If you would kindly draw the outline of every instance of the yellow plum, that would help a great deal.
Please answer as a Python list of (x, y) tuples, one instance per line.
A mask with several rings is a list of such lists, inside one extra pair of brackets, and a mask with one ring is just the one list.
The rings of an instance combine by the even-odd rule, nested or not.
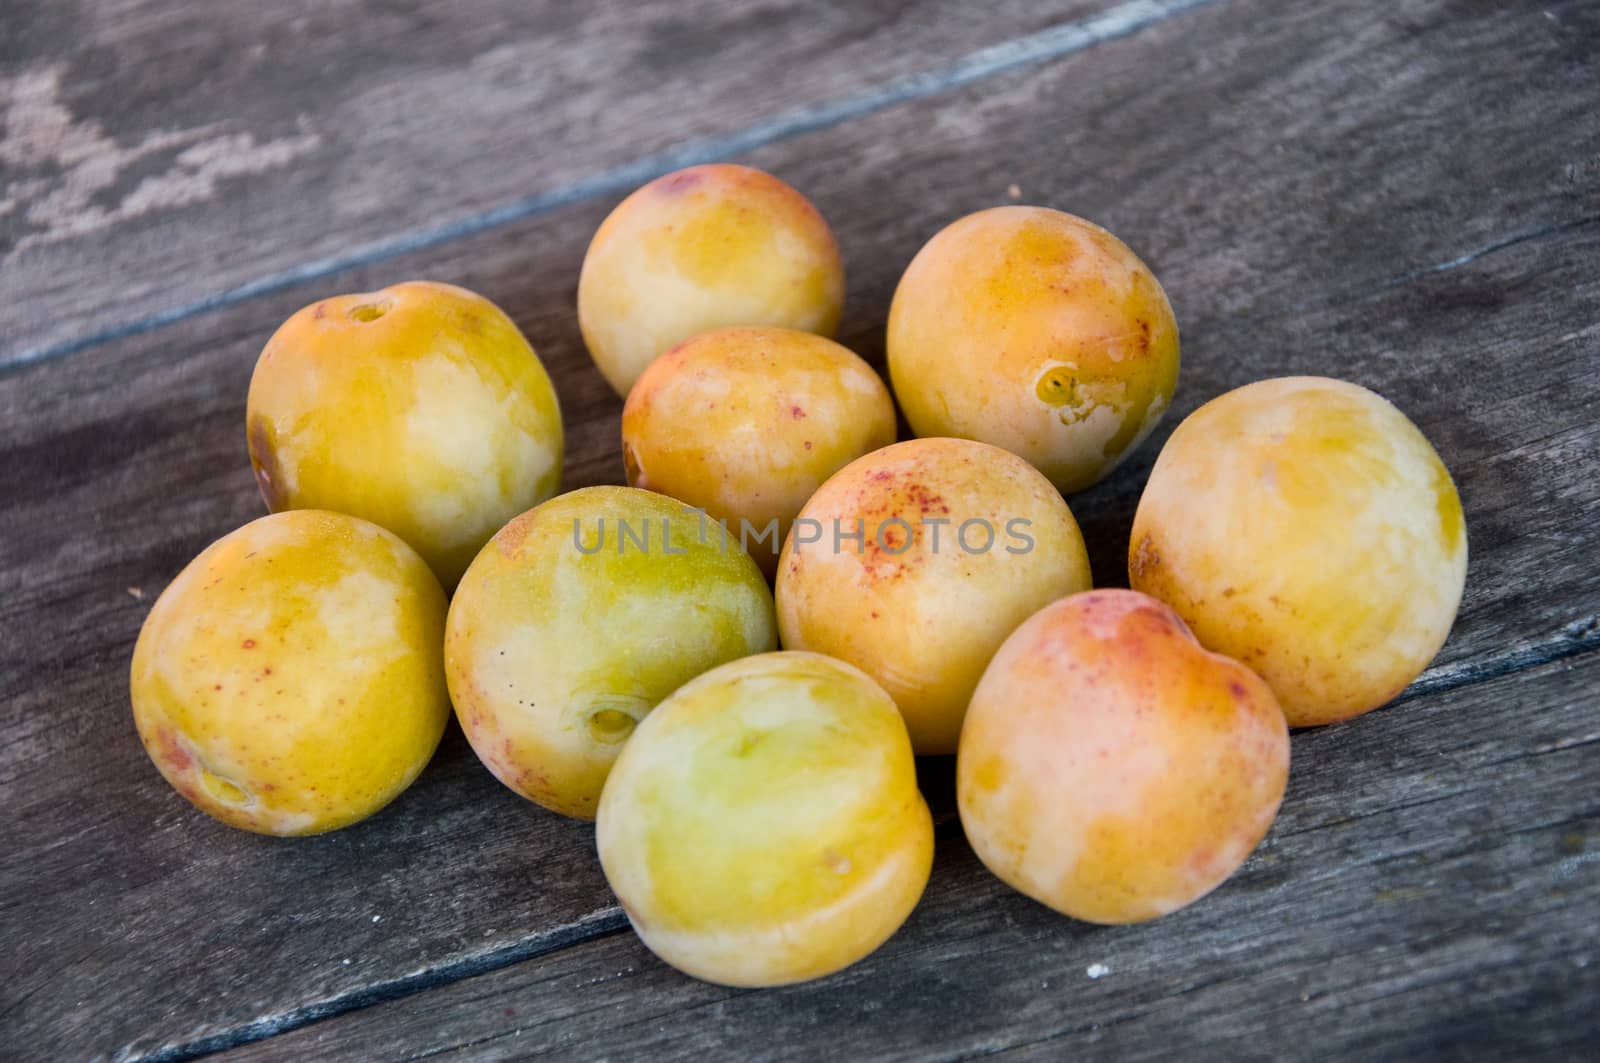
[(603, 486), (572, 491), (536, 507), (507, 524), (472, 562), (450, 605), (444, 644), (447, 678), (458, 718), (479, 759), (508, 787), (545, 807), (570, 816), (593, 819), (604, 780), (624, 742), (660, 699), (691, 678), (729, 660), (776, 647), (772, 596), (757, 566), (736, 544), (723, 541), (719, 529), (673, 498), (634, 488)]
[(957, 803), (967, 837), (986, 866), (1010, 886), (1071, 917), (1099, 923), (1133, 923), (1170, 913), (1210, 892), (1238, 868), (1270, 828), (1286, 786), (1290, 747), (1285, 719), (1266, 684), (1241, 663), (1204, 650), (1169, 608), (1146, 596), (1122, 589), (1082, 593), (1054, 602), (1023, 623), (996, 654), (974, 695), (961, 738), (957, 764)]
[(373, 814), (404, 790), (431, 758), (450, 713), (440, 651), (446, 606), (444, 594), (426, 563), (398, 537), (371, 523), (337, 513), (300, 509), (260, 518), (216, 541), (191, 562), (160, 595), (140, 631), (132, 662), (130, 688), (135, 724), (146, 749), (166, 780), (195, 806), (234, 827), (275, 835), (313, 834), (346, 826)]
[(893, 401), (879, 376), (860, 358), (831, 340), (791, 329), (736, 327), (705, 333), (685, 341), (653, 362), (631, 390), (623, 413), (622, 434), (628, 483), (674, 496), (722, 520), (741, 541), (769, 577), (775, 573), (779, 549), (796, 514), (824, 480), (855, 458), (894, 442), (896, 428)]
[(1449, 633), (1463, 593), (1467, 564), (1467, 539), (1461, 504), (1450, 475), (1429, 442), (1404, 414), (1379, 396), (1354, 384), (1315, 376), (1264, 380), (1229, 392), (1196, 410), (1176, 429), (1158, 458), (1135, 515), (1129, 554), (1130, 584), (1175, 608), (1206, 646), (1244, 661), (1270, 683), (1292, 726), (1313, 726), (1348, 719), (1389, 702), (1430, 663)]
[(664, 961), (700, 979), (736, 986), (772, 986), (825, 976), (870, 954), (900, 926), (914, 907), (930, 875), (933, 839), (930, 813), (917, 787), (914, 759), (903, 723), (888, 695), (856, 668), (817, 654), (786, 652), (753, 656), (715, 669), (682, 687), (645, 719), (624, 750), (604, 788), (597, 824), (597, 847), (606, 877), (643, 942)]
[(1085, 546), (1070, 509), (1047, 479), (1022, 459), (999, 448), (968, 440), (932, 438), (899, 443), (862, 457), (832, 476), (805, 505), (784, 545), (776, 585), (779, 629), (785, 648), (818, 651), (852, 663), (879, 682), (900, 707), (918, 754), (953, 754), (968, 701), (992, 654), (1015, 626), (1049, 601), (1092, 585)]
[(731, 164), (698, 165), (655, 179), (630, 195), (603, 221), (586, 252), (578, 284), (578, 317), (584, 340), (599, 370), (619, 395), (626, 395), (637, 378), (657, 356), (697, 333), (736, 325), (780, 326), (831, 336), (839, 323), (844, 295), (844, 267), (834, 236), (820, 213), (803, 195), (778, 178), (758, 170)]
[(895, 293), (888, 322), (887, 351), (892, 387), (913, 430), (920, 436), (956, 436), (996, 444), (1028, 459), (1066, 494), (1082, 490), (1106, 475), (1151, 432), (1172, 400), (1179, 367), (1178, 330), (1164, 290), (1149, 269), (1116, 236), (1085, 220), (1044, 207), (1008, 206), (979, 211), (953, 223), (933, 237), (912, 260)]
[(258, 360), (249, 390), (247, 417), (249, 451), (263, 498), (271, 510), (317, 508), (344, 512), (376, 522), (401, 536), (426, 559), (446, 588), (452, 588), (482, 544), (508, 519), (552, 495), (558, 487), (563, 453), (562, 423), (556, 395), (542, 364), (515, 324), (493, 303), (465, 289), (432, 282), (408, 282), (375, 292), (328, 298), (297, 311), (271, 338)]

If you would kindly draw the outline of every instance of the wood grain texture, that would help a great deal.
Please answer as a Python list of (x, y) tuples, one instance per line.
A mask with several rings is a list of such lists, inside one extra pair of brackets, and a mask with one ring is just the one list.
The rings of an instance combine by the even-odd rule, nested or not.
[[(1432, 437), (1463, 488), (1474, 550), (1467, 601), (1452, 642), (1412, 703), (1309, 738), (1320, 759), (1298, 753), (1295, 784), (1306, 809), (1384, 812), (1390, 830), (1429, 830), (1431, 814), (1385, 805), (1410, 763), (1383, 728), (1419, 704), (1454, 704), (1484, 678), (1596, 647), (1600, 575), (1594, 568), (1599, 328), (1600, 122), (1588, 102), (1600, 17), (1579, 3), (1527, 9), (1404, 0), (1383, 11), (1231, 0), (1068, 58), (777, 143), (746, 156), (810, 192), (838, 230), (852, 275), (844, 340), (881, 362), (881, 326), (898, 272), (926, 237), (960, 212), (1021, 196), (1095, 218), (1124, 236), (1163, 277), (1183, 327), (1185, 366), (1175, 418), (1221, 390), (1267, 374), (1316, 371), (1351, 378), (1393, 397)], [(560, 387), (569, 430), (568, 486), (620, 480), (616, 400), (581, 352), (571, 306), (583, 246), (614, 198), (574, 205), (0, 376), (0, 808), (10, 843), (0, 855), (0, 915), (15, 932), (0, 960), (0, 1033), (57, 1056), (184, 1054), (240, 1042), (544, 953), (622, 926), (594, 862), (589, 829), (542, 813), (497, 786), (454, 733), (415, 787), (375, 820), (328, 838), (276, 843), (213, 825), (165, 788), (137, 745), (126, 704), (127, 655), (153, 595), (206, 543), (260, 512), (243, 450), (242, 399), (254, 357), (272, 329), (300, 304), (421, 274), (473, 286), (505, 306), (541, 351)], [(1074, 499), (1101, 583), (1120, 583), (1128, 522), (1159, 437), (1108, 483)], [(1432, 751), (1479, 738), (1513, 761), (1554, 696), (1529, 685), (1527, 698), (1501, 693), (1499, 716), (1433, 715)], [(1501, 795), (1512, 821), (1592, 815), (1592, 758), (1564, 775), (1565, 789)], [(1344, 966), (1326, 1020), (1329, 1055), (1390, 1049), (1393, 1024), (1368, 1030)], [(1422, 903), (1363, 937), (1355, 914), (1331, 925), (1325, 949), (1402, 950), (1433, 933)], [(1283, 888), (1363, 912), (1372, 897), (1343, 887), (1350, 854), (1320, 852), (1285, 877)], [(1584, 904), (1508, 909), (1503, 921), (1536, 948), (1586, 932)], [(985, 991), (991, 976), (939, 964), (936, 950), (895, 970), (908, 983)], [(1498, 977), (1504, 955), (1468, 937), (1439, 978), (1470, 985)], [(1260, 945), (1230, 953), (1220, 924), (1209, 978), (1256, 987)], [(980, 911), (996, 903), (966, 857), (951, 864), (948, 826), (940, 880)], [(1002, 937), (990, 962), (1026, 974), (1036, 945)], [(1313, 933), (1303, 915), (1273, 908), (1262, 934)], [(1419, 1017), (1450, 1020), (1448, 985), (1417, 1005)], [(1233, 996), (1190, 1020), (1225, 1026)], [(1306, 770), (1330, 772), (1325, 789), (1300, 790)], [(1001, 1000), (982, 1028), (999, 1029), (1014, 1017)], [(1507, 856), (1503, 876), (1517, 888), (1526, 867)], [(1566, 1022), (1566, 996), (1538, 1013)]]
[(811, 1059), (831, 1051), (861, 1059), (1069, 1058), (1274, 1060), (1312, 1058), (1579, 1058), (1600, 1048), (1600, 1021), (1590, 1004), (1600, 987), (1600, 927), (1571, 915), (1600, 904), (1600, 794), (1593, 785), (1600, 730), (1592, 710), (1600, 653), (1424, 699), (1341, 727), (1295, 735), (1293, 773), (1283, 812), (1263, 845), (1220, 890), (1172, 916), (1134, 927), (1098, 927), (1066, 919), (1010, 890), (981, 868), (954, 822), (937, 834), (934, 876), (921, 904), (897, 936), (861, 964), (819, 982), (772, 991), (738, 991), (693, 981), (656, 960), (631, 933), (616, 934), (534, 961), (330, 1020), (222, 1056), (229, 1060), (474, 1058)]
[[(733, 151), (809, 123), (838, 121), (881, 93), (926, 93), (979, 69), (1028, 59), (1027, 49), (991, 47), (1044, 31), (1034, 43), (1049, 53), (1061, 25), (1119, 7), (1113, 0), (1008, 0), (987, 4), (724, 2), (655, 3), (488, 0), (435, 4), (340, 0), (331, 4), (12, 2), (0, 20), (0, 363), (58, 353), (87, 338), (309, 273), (479, 224), (498, 213), (536, 210), (589, 188), (633, 185), (679, 156)], [(1193, 0), (1133, 4), (1134, 23)]]

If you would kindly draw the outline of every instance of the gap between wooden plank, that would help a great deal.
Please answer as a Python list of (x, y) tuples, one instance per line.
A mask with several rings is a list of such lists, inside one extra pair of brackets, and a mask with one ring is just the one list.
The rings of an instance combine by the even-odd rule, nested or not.
[(471, 977), (482, 975), (629, 930), (628, 923), (619, 906), (614, 905), (598, 910), (580, 920), (544, 934), (365, 987), (360, 990), (304, 1005), (288, 1012), (255, 1020), (242, 1026), (147, 1054), (130, 1057), (143, 1063), (176, 1063), (257, 1042), (322, 1020), (384, 1002), (396, 1000)]
[(1395, 705), (1433, 694), (1453, 690), (1550, 664), (1600, 648), (1600, 618), (1592, 615), (1569, 622), (1555, 636), (1514, 647), (1504, 653), (1481, 659), (1459, 661), (1428, 669), (1390, 704)]
[(799, 135), (822, 130), (887, 107), (944, 93), (1003, 73), (1023, 69), (1123, 37), (1218, 0), (1131, 0), (1098, 15), (1061, 24), (980, 50), (937, 69), (901, 76), (874, 88), (827, 103), (802, 107), (725, 136), (713, 137), (639, 159), (562, 188), (521, 199), (436, 228), (421, 230), (369, 244), (349, 253), (322, 259), (76, 339), (26, 349), (0, 367), (0, 377), (37, 365), (346, 270), (369, 265), (489, 230), (595, 197), (631, 189), (655, 177), (689, 165), (728, 158)]

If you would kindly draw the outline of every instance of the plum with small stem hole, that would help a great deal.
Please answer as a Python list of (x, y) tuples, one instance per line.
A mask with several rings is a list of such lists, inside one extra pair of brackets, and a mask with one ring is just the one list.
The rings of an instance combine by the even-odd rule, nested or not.
[(563, 454), (562, 421), (555, 392), (540, 360), (514, 323), (495, 304), (465, 289), (432, 282), (408, 282), (375, 292), (328, 298), (301, 309), (279, 328), (264, 348), (251, 379), (247, 408), (248, 444), (261, 492), (270, 510), (318, 508), (344, 512), (378, 523), (401, 536), (427, 560), (447, 589), (453, 586), (483, 543), (510, 518), (554, 494), (558, 486)]
[(1172, 400), (1179, 367), (1179, 334), (1167, 296), (1151, 271), (1114, 235), (1084, 219), (1046, 208), (1008, 205), (967, 215), (935, 235), (912, 260), (895, 291), (887, 329), (887, 355), (893, 390), (913, 430), (920, 436), (958, 436), (999, 445), (1029, 460), (1066, 494), (1080, 491), (1104, 477), (1151, 432)]
[(756, 564), (735, 544), (723, 540), (717, 527), (672, 498), (635, 488), (598, 486), (563, 494), (515, 518), (496, 534), (470, 566), (451, 603), (445, 638), (446, 672), (457, 716), (479, 759), (509, 788), (549, 809), (592, 820), (606, 775), (632, 731), (660, 700), (689, 679), (723, 662), (775, 648), (772, 596)]

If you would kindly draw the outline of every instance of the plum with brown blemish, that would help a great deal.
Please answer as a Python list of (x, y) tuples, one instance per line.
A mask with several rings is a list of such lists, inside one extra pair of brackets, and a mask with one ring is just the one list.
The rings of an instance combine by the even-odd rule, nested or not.
[(1105, 476), (1151, 432), (1172, 400), (1179, 368), (1179, 334), (1170, 304), (1157, 279), (1129, 248), (1109, 232), (1081, 218), (1045, 208), (1008, 205), (961, 218), (934, 236), (910, 263), (894, 295), (888, 323), (887, 354), (893, 389), (913, 430), (920, 436), (958, 436), (999, 445), (1029, 460), (1067, 494), (1082, 490)]
[(556, 493), (564, 448), (558, 399), (541, 362), (516, 325), (495, 304), (465, 289), (431, 282), (407, 282), (375, 292), (327, 298), (294, 314), (269, 340), (252, 375), (247, 408), (247, 440), (260, 491), (270, 510), (329, 509), (371, 520), (401, 536), (426, 559), (447, 589), (453, 586), (479, 548), (508, 519)]
[[(1044, 476), (1022, 459), (997, 447), (968, 440), (932, 438), (902, 442), (864, 456), (833, 475), (806, 504), (781, 554), (776, 589), (779, 627), (784, 647), (826, 653), (856, 665), (885, 687), (904, 714), (916, 751), (921, 754), (954, 753), (966, 706), (990, 656), (1016, 625), (1051, 600), (1092, 585), (1084, 542), (1068, 505)], [(835, 521), (843, 533), (862, 532), (861, 539), (834, 539)], [(821, 538), (801, 542), (819, 528)]]
[(1377, 394), (1353, 384), (1319, 377), (1295, 377), (1256, 382), (1210, 401), (1179, 425), (1159, 455), (1136, 512), (1129, 549), (1130, 585), (1171, 605), (1207, 647), (1249, 662), (1271, 685), (1292, 726), (1324, 725), (1357, 716), (1388, 702), (1420, 674), (1439, 651), (1453, 623), (1464, 589), (1468, 552), (1461, 502), (1448, 471), (1426, 437), (1404, 414)]
[(706, 164), (654, 179), (626, 198), (600, 225), (585, 255), (578, 284), (578, 319), (585, 343), (598, 368), (619, 395), (626, 396), (644, 369), (661, 354), (698, 333), (731, 326), (778, 326), (832, 337), (841, 316), (844, 294), (844, 269), (836, 241), (824, 218), (802, 194), (772, 174), (733, 164)]
[(1269, 687), (1243, 664), (1204, 649), (1173, 611), (1150, 597), (1127, 590), (1098, 590), (1058, 600), (1028, 619), (1002, 644), (982, 678), (967, 714), (957, 760), (957, 804), (968, 839), (985, 866), (1017, 890), (1071, 917), (1099, 923), (1130, 923), (1167, 915), (1212, 891), (1237, 869), (1264, 837), (1281, 803), (1289, 765), (1288, 727)]
[[(854, 459), (895, 442), (895, 414), (889, 391), (872, 368), (849, 350), (825, 338), (791, 329), (737, 327), (705, 333), (684, 342), (652, 363), (631, 390), (622, 417), (624, 464), (629, 484), (673, 496), (703, 510), (713, 519), (728, 521), (731, 536), (739, 536), (743, 520), (751, 534), (743, 542), (769, 579), (774, 575), (782, 543), (797, 512), (827, 478)], [(775, 521), (776, 534), (761, 535)]]
[(131, 665), (130, 692), (136, 727), (152, 760), (170, 784), (197, 807), (230, 825), (262, 833), (288, 835), (319, 833), (352, 824), (384, 807), (416, 777), (433, 753), (449, 715), (441, 652), (445, 612), (445, 595), (426, 563), (398, 537), (374, 524), (337, 513), (297, 509), (259, 519), (218, 540), (193, 560), (161, 594), (142, 626)]

